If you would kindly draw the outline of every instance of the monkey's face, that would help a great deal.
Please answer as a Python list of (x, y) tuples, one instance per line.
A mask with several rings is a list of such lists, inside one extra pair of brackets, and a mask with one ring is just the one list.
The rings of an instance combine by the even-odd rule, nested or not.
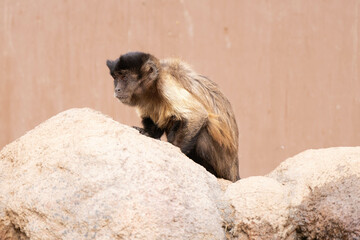
[(107, 65), (110, 71), (111, 76), (114, 78), (114, 89), (115, 95), (122, 103), (133, 106), (139, 104), (144, 97), (149, 94), (155, 85), (155, 81), (159, 74), (159, 67), (160, 63), (157, 59), (149, 54), (144, 53), (140, 52), (131, 52), (121, 56), (117, 59), (113, 61), (109, 60), (107, 61)]
[(135, 105), (134, 98), (139, 87), (139, 82), (138, 75), (132, 72), (128, 71), (119, 71), (121, 72), (116, 72), (112, 75), (114, 79), (114, 96), (119, 99), (122, 103), (129, 105)]

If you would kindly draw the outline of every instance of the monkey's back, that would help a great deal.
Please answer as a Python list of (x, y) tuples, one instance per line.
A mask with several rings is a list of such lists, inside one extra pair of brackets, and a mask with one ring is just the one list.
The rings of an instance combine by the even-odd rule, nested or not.
[(162, 69), (168, 74), (178, 81), (178, 83), (192, 95), (197, 101), (201, 103), (208, 112), (208, 128), (209, 132), (216, 141), (230, 152), (237, 155), (238, 147), (238, 129), (233, 111), (230, 103), (228, 100), (220, 90), (216, 83), (215, 83), (206, 77), (197, 73), (187, 64), (177, 59), (165, 59), (161, 61)]

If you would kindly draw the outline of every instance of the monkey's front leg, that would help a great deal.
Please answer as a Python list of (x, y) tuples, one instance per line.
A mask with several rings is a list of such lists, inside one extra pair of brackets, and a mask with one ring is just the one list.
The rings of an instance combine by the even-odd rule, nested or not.
[(160, 139), (160, 138), (164, 132), (164, 130), (163, 130), (156, 125), (152, 120), (151, 118), (147, 117), (146, 117), (142, 119), (142, 123), (144, 128), (136, 127), (134, 126), (133, 128), (137, 129), (140, 133), (146, 136), (148, 136), (156, 139)]

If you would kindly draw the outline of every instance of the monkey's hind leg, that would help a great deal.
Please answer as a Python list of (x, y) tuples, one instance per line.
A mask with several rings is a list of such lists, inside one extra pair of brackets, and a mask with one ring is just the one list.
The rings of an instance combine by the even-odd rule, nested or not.
[(197, 154), (196, 149), (195, 147), (193, 150), (192, 150), (187, 154), (186, 155), (195, 162), (203, 166), (207, 171), (211, 173), (218, 178), (219, 177), (212, 166), (205, 160)]

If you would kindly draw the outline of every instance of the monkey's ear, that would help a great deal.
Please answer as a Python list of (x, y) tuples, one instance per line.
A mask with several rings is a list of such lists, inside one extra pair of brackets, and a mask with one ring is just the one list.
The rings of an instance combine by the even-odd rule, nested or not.
[(118, 61), (118, 60), (113, 61), (109, 60), (107, 60), (106, 64), (108, 67), (111, 73), (112, 72), (113, 72)]
[(153, 60), (150, 59), (143, 65), (142, 70), (144, 73), (148, 74), (148, 76), (151, 80), (155, 80), (158, 76), (159, 70), (156, 64)]

